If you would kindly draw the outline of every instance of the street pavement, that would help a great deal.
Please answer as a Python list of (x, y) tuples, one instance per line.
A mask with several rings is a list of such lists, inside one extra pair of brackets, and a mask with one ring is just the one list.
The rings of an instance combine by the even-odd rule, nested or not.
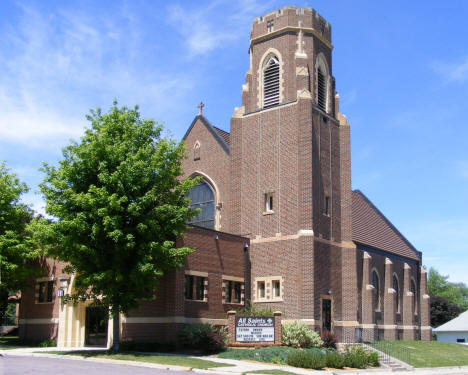
[(56, 374), (65, 375), (75, 375), (79, 374), (92, 375), (104, 375), (106, 374), (119, 375), (195, 375), (187, 371), (174, 371), (162, 369), (115, 364), (80, 361), (69, 359), (42, 357), (37, 357), (15, 356), (7, 355), (0, 358), (0, 375), (52, 375)]
[[(452, 367), (417, 369), (405, 371), (392, 372), (390, 368), (355, 370), (309, 370), (280, 365), (267, 364), (211, 357), (193, 357), (233, 365), (229, 367), (219, 367), (207, 370), (191, 369), (186, 367), (131, 361), (114, 360), (98, 358), (85, 358), (78, 356), (66, 356), (59, 354), (53, 354), (49, 352), (64, 350), (63, 348), (21, 348), (10, 350), (0, 350), (0, 375), (27, 375), (31, 374), (38, 375), (52, 375), (56, 374), (65, 375), (100, 375), (104, 374), (119, 375), (195, 375), (194, 372), (215, 375), (235, 375), (248, 374), (260, 370), (281, 370), (300, 375), (314, 375), (320, 373), (324, 375), (397, 375), (468, 375), (468, 366), (462, 367)], [(85, 348), (85, 350), (95, 350), (99, 348)]]

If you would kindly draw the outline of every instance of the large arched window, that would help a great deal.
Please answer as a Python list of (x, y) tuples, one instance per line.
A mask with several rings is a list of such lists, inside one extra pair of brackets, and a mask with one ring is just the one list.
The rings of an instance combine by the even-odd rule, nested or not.
[(263, 106), (264, 108), (273, 106), (279, 104), (280, 90), (280, 66), (278, 58), (274, 55), (272, 55), (266, 59), (266, 62), (263, 67)]
[(395, 273), (393, 276), (393, 288), (395, 291), (395, 311), (398, 312), (400, 311), (400, 295), (399, 282), (397, 277)]
[(371, 282), (374, 287), (374, 294), (375, 292), (374, 299), (374, 310), (376, 311), (380, 311), (380, 284), (378, 275), (376, 271), (374, 269), (371, 276), (372, 278)]
[(195, 225), (200, 226), (211, 229), (214, 229), (215, 208), (214, 195), (213, 191), (209, 185), (205, 181), (201, 181), (200, 183), (189, 191), (188, 196), (191, 199), (190, 208), (195, 209), (201, 209), (198, 215), (190, 220), (189, 223)]
[(317, 103), (320, 109), (327, 112), (328, 91), (328, 70), (323, 58), (319, 58), (317, 64)]

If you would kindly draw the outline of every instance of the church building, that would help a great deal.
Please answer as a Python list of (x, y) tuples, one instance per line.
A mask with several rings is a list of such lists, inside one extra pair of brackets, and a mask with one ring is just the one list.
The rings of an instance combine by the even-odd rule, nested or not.
[[(249, 48), (250, 64), (242, 89), (242, 106), (234, 109), (229, 132), (212, 125), (202, 112), (203, 104), (184, 137), (188, 158), (183, 162), (185, 177), (201, 176), (203, 181), (189, 193), (192, 207), (201, 209), (183, 240), (184, 245), (196, 248), (183, 270), (171, 272), (164, 277), (154, 301), (146, 301), (141, 309), (122, 319), (122, 339), (149, 341), (170, 340), (182, 325), (195, 322), (226, 324), (226, 311), (242, 307), (248, 299), (260, 306), (282, 311), (285, 316), (283, 322), (297, 320), (317, 331), (330, 330), (343, 342), (406, 339), (430, 340), (429, 303), (426, 287), (426, 272), (422, 266), (422, 255), (359, 190), (351, 190), (350, 125), (344, 115), (340, 113), (332, 67), (331, 25), (311, 8), (285, 7), (253, 20)], [(64, 346), (80, 346), (89, 341), (89, 325), (93, 315), (83, 306), (62, 306), (53, 290), (62, 286), (69, 292), (73, 282), (60, 272), (62, 266), (49, 260), (49, 278), (36, 282), (36, 292), (23, 294), (20, 311), (20, 332), (25, 338), (37, 332), (54, 337)]]

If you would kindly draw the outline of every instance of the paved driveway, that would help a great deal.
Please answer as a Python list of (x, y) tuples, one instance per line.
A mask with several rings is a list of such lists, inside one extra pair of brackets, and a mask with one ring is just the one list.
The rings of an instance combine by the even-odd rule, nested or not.
[(64, 375), (107, 375), (105, 374), (117, 375), (194, 375), (194, 372), (171, 371), (153, 368), (138, 367), (134, 366), (110, 364), (83, 361), (79, 360), (62, 359), (39, 357), (15, 356), (6, 355), (0, 358), (0, 375), (53, 375), (57, 374)]

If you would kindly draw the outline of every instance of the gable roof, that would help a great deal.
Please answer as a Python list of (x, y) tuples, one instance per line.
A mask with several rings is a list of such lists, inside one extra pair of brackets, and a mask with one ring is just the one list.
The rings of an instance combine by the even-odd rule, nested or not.
[(468, 331), (468, 311), (465, 311), (457, 317), (442, 325), (434, 329), (433, 331), (438, 332), (452, 332)]
[(229, 147), (230, 145), (230, 133), (227, 132), (215, 126), (212, 127), (219, 133), (219, 134), (224, 140)]
[(421, 254), (393, 225), (371, 202), (359, 189), (352, 191), (352, 241), (388, 252), (399, 256), (416, 260), (421, 260)]
[(230, 153), (229, 149), (229, 145), (230, 135), (229, 133), (222, 130), (213, 126), (203, 115), (197, 115), (192, 122), (182, 139), (185, 140), (195, 124), (198, 120), (202, 123), (218, 142), (226, 153), (228, 154)]

